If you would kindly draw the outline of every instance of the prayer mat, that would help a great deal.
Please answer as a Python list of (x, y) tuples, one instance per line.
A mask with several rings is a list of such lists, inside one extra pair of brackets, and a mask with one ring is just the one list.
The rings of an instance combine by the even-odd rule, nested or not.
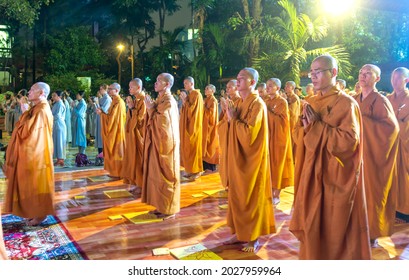
[(123, 216), (129, 220), (131, 222), (135, 224), (142, 224), (159, 222), (163, 221), (163, 218), (159, 218), (154, 214), (152, 214), (147, 211), (142, 211), (144, 212), (137, 212), (125, 214)]
[(203, 191), (204, 194), (211, 196), (217, 194), (222, 191), (225, 191), (222, 189), (218, 189), (216, 190), (211, 190)]
[(88, 177), (89, 180), (93, 182), (97, 182), (112, 181), (113, 179), (107, 175), (102, 175), (104, 176), (98, 176)]
[(10, 260), (81, 260), (88, 259), (77, 243), (73, 239), (65, 227), (57, 217), (49, 216), (39, 226), (29, 226), (23, 218), (9, 214), (1, 217), (2, 221), (5, 245), (7, 254)]
[(180, 260), (223, 260), (221, 257), (208, 249), (203, 245), (200, 243), (196, 244), (173, 249), (170, 250), (171, 255)]
[(124, 189), (118, 189), (120, 190), (116, 190), (104, 191), (104, 193), (107, 197), (112, 198), (119, 198), (132, 197), (133, 195), (131, 193)]

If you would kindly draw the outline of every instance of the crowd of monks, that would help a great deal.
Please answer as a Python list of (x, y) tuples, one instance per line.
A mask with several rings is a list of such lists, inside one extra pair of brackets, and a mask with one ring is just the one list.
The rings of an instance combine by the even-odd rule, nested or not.
[[(108, 107), (96, 110), (100, 120), (104, 157), (104, 168), (113, 177), (121, 178), (141, 192), (141, 201), (155, 207), (151, 214), (164, 219), (173, 219), (180, 210), (180, 187), (183, 182), (191, 182), (208, 173), (219, 171), (222, 184), (228, 193), (227, 225), (231, 228), (232, 237), (223, 244), (243, 243), (243, 252), (256, 252), (259, 247), (259, 236), (275, 233), (274, 205), (280, 203), (280, 190), (294, 185), (294, 202), (290, 230), (300, 242), (300, 259), (371, 259), (371, 246), (376, 246), (376, 238), (393, 235), (396, 211), (409, 215), (409, 92), (406, 86), (409, 81), (409, 70), (402, 67), (393, 70), (391, 82), (394, 92), (384, 97), (375, 87), (381, 76), (381, 70), (376, 65), (366, 64), (360, 69), (358, 85), (354, 92), (345, 93), (343, 80), (337, 80), (338, 66), (334, 58), (324, 54), (312, 62), (309, 74), (312, 82), (306, 86), (307, 96), (296, 94), (297, 86), (293, 81), (286, 81), (283, 91), (280, 79), (274, 78), (258, 84), (258, 71), (252, 68), (243, 68), (236, 78), (229, 81), (219, 101), (215, 97), (216, 88), (210, 84), (205, 87), (205, 97), (195, 86), (193, 77), (186, 77), (179, 95), (180, 107), (171, 91), (174, 81), (172, 74), (164, 73), (158, 75), (154, 88), (157, 95), (156, 99), (145, 93), (141, 79), (137, 78), (129, 82), (129, 95), (124, 101), (120, 96), (120, 85), (114, 82), (106, 90), (112, 100)], [(26, 218), (31, 225), (39, 224), (48, 215), (54, 215), (54, 183), (52, 157), (52, 116), (45, 100), (50, 91), (47, 84), (35, 83), (29, 93), (30, 109), (23, 114), (14, 131), (6, 155), (5, 172), (8, 187), (5, 199), (5, 211)]]

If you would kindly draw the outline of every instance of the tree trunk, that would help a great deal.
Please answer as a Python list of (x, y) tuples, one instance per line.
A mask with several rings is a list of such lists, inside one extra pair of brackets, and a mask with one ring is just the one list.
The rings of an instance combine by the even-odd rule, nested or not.
[[(253, 24), (255, 24), (261, 20), (261, 16), (262, 10), (261, 0), (253, 0), (253, 4), (250, 11), (250, 6), (248, 0), (242, 0), (242, 3), (245, 16), (244, 18), (252, 18), (252, 23), (247, 23), (247, 29), (249, 33), (253, 32)], [(248, 53), (247, 62), (248, 66), (252, 66), (253, 59), (257, 57), (259, 52), (260, 45), (259, 40), (258, 38), (253, 38), (250, 42), (248, 48)]]

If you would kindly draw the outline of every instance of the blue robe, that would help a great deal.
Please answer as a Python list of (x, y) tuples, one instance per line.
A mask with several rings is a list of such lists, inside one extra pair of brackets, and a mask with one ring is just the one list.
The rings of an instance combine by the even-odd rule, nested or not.
[(67, 135), (67, 143), (71, 143), (72, 141), (72, 135), (71, 118), (71, 108), (67, 100), (65, 98), (64, 103), (66, 109), (65, 120)]
[(73, 119), (73, 124), (72, 147), (85, 147), (87, 146), (86, 131), (86, 112), (87, 106), (84, 100), (82, 98), (78, 103), (73, 109), (72, 115)]
[[(101, 131), (102, 131), (101, 126), (100, 115), (97, 114), (95, 121), (95, 147), (99, 148), (103, 148), (103, 141)], [(102, 111), (103, 111), (106, 115), (112, 102), (112, 98), (106, 93), (100, 98), (99, 99), (99, 106)]]
[(52, 134), (54, 149), (53, 157), (59, 159), (66, 159), (66, 150), (67, 128), (65, 122), (66, 111), (67, 111), (65, 106), (62, 100), (57, 102), (52, 106), (53, 124), (53, 129)]

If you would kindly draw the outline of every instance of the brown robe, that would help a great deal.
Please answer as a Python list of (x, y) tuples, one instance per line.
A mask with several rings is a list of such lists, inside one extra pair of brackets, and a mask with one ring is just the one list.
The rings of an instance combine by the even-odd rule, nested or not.
[(134, 185), (141, 187), (142, 186), (143, 174), (142, 170), (143, 166), (142, 162), (143, 158), (143, 150), (145, 122), (146, 107), (143, 96), (135, 99), (134, 102), (134, 108), (128, 109), (126, 118), (125, 131), (125, 143), (126, 143), (124, 156), (122, 170), (122, 176), (125, 182)]
[(363, 167), (361, 114), (357, 102), (334, 86), (331, 91), (322, 96), (320, 92), (310, 102), (313, 109), (321, 116), (321, 120), (311, 123), (305, 130), (304, 135), (296, 145), (305, 145), (304, 161), (297, 161), (302, 167), (302, 172), (294, 205), (294, 209), (289, 229), (297, 238), (300, 242), (300, 259), (329, 259), (333, 260), (342, 259), (371, 259), (371, 255), (364, 189), (363, 184)]
[(255, 241), (259, 236), (270, 234), (275, 232), (275, 225), (274, 212), (272, 206), (272, 190), (270, 176), (270, 168), (268, 152), (268, 124), (266, 108), (265, 104), (256, 92), (252, 92), (238, 107), (238, 117), (228, 122), (226, 118), (222, 120), (219, 129), (219, 134), (228, 141), (227, 145), (227, 149), (223, 151), (226, 157), (228, 169), (226, 169), (228, 180), (228, 203), (227, 224), (240, 241)]
[(102, 130), (104, 145), (104, 169), (108, 171), (111, 176), (118, 177), (122, 176), (123, 161), (124, 157), (125, 145), (125, 132), (126, 110), (125, 103), (119, 95), (112, 96), (112, 102), (107, 113), (107, 114), (102, 113), (101, 116)]
[(365, 189), (368, 213), (368, 218), (370, 237), (373, 240), (379, 237), (392, 235), (394, 227), (396, 211), (397, 197), (396, 199), (397, 189), (393, 181), (397, 180), (396, 167), (396, 162), (398, 147), (398, 139), (399, 127), (392, 107), (388, 99), (376, 91), (372, 91), (362, 102), (362, 93), (353, 97), (358, 101), (362, 115), (364, 147), (363, 149), (364, 163), (364, 175)]
[(294, 165), (292, 151), (292, 145), (289, 118), (289, 111), (287, 101), (277, 94), (265, 100), (268, 111), (269, 142), (270, 164), (272, 187), (275, 189), (280, 189), (294, 185)]
[(398, 143), (397, 168), (397, 180), (394, 181), (394, 184), (397, 184), (397, 211), (398, 211), (404, 214), (409, 215), (409, 91), (405, 90), (405, 95), (398, 97), (395, 92), (388, 96), (387, 97), (391, 103), (400, 128), (399, 132)]
[(187, 96), (187, 100), (183, 105), (180, 114), (180, 142), (181, 156), (180, 160), (182, 165), (187, 173), (195, 173), (203, 171), (203, 163), (202, 158), (203, 154), (202, 149), (202, 135), (203, 113), (203, 98), (199, 90), (192, 90)]
[(143, 163), (142, 201), (155, 207), (160, 212), (167, 215), (174, 214), (180, 211), (180, 155), (179, 150), (180, 146), (179, 131), (179, 114), (177, 104), (171, 93), (167, 93), (158, 97), (155, 108), (148, 109), (145, 136)]
[[(219, 172), (219, 173), (222, 185), (226, 188), (228, 187), (228, 183), (227, 170), (228, 170), (227, 163), (228, 163), (227, 158), (227, 152), (223, 151), (227, 151), (228, 139), (228, 134), (223, 134), (222, 136), (219, 132), (220, 157)], [(227, 122), (227, 116), (228, 115), (223, 112), (220, 113), (218, 127), (222, 124), (222, 120), (223, 121)], [(231, 98), (234, 104), (234, 107), (237, 108), (242, 102), (242, 101), (241, 97)]]
[(204, 105), (203, 126), (202, 137), (203, 161), (204, 161), (210, 164), (219, 164), (220, 159), (219, 142), (219, 138), (217, 126), (218, 122), (218, 103), (214, 95), (204, 98)]
[(50, 106), (45, 99), (22, 114), (14, 129), (6, 152), (5, 173), (7, 180), (7, 190), (5, 198), (5, 211), (26, 218), (37, 218), (55, 214), (54, 207), (54, 168), (52, 159), (53, 153), (53, 143), (52, 136), (53, 118)]

